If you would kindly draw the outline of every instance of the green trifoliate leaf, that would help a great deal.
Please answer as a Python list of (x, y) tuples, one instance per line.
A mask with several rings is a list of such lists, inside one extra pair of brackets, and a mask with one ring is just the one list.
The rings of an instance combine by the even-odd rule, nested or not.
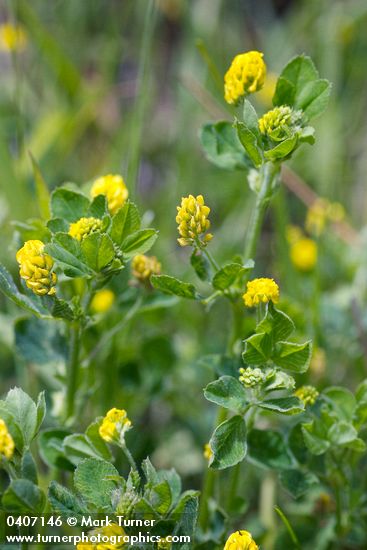
[(72, 493), (62, 486), (56, 482), (52, 481), (49, 488), (48, 495), (49, 500), (53, 511), (58, 514), (68, 517), (71, 515), (82, 515), (87, 513), (87, 511), (80, 500), (75, 497)]
[(134, 203), (127, 201), (124, 205), (113, 217), (111, 226), (110, 231), (110, 235), (112, 239), (117, 245), (121, 245), (126, 238), (133, 233), (139, 230), (141, 222), (139, 212), (137, 207)]
[(67, 220), (69, 222), (75, 222), (86, 215), (90, 205), (90, 202), (87, 197), (82, 194), (69, 189), (60, 187), (54, 191), (51, 196), (51, 212), (53, 217)]
[(329, 449), (330, 445), (329, 441), (327, 440), (323, 431), (317, 428), (314, 421), (302, 425), (302, 432), (305, 444), (311, 453), (318, 456), (325, 453)]
[(297, 499), (308, 492), (309, 489), (319, 482), (317, 476), (311, 472), (305, 472), (301, 470), (295, 469), (291, 469), (287, 470), (282, 470), (279, 475), (280, 480), (282, 485), (289, 494), (293, 497)]
[(247, 449), (246, 436), (246, 425), (244, 419), (240, 416), (235, 416), (219, 425), (214, 432), (210, 440), (209, 445), (213, 452), (213, 455), (209, 464), (211, 468), (221, 470), (233, 466), (240, 462), (245, 458)]
[(207, 124), (202, 127), (200, 135), (201, 142), (207, 157), (209, 161), (222, 168), (229, 170), (242, 170), (246, 171), (252, 166), (252, 162), (245, 153), (237, 134), (236, 130), (230, 122), (226, 121), (219, 121), (221, 122)]
[(251, 365), (259, 365), (265, 363), (270, 359), (272, 351), (272, 345), (271, 338), (269, 334), (263, 333), (255, 334), (245, 340), (245, 349), (242, 355), (243, 360), (246, 364)]
[(271, 468), (279, 470), (288, 469), (293, 466), (293, 461), (285, 440), (282, 434), (279, 432), (271, 430), (264, 430), (252, 429), (248, 435), (249, 459), (250, 460), (260, 466), (267, 468)]
[(27, 479), (14, 479), (10, 484), (4, 493), (2, 499), (2, 505), (6, 511), (16, 513), (27, 513), (40, 514), (43, 512), (46, 502), (46, 497), (39, 487)]
[(99, 511), (108, 510), (112, 511), (111, 503), (112, 495), (116, 487), (116, 482), (108, 478), (119, 479), (119, 474), (115, 467), (109, 462), (92, 458), (88, 458), (81, 462), (76, 469), (74, 475), (74, 484), (77, 491), (83, 498), (94, 510)]
[(278, 342), (276, 352), (273, 358), (274, 363), (285, 370), (298, 373), (303, 373), (307, 371), (311, 359), (312, 351), (312, 345), (311, 341), (301, 344), (286, 342)]
[(166, 275), (153, 275), (151, 278), (151, 283), (153, 287), (165, 293), (170, 294), (189, 299), (198, 299), (199, 296), (195, 288), (192, 284), (180, 281), (180, 280), (170, 276)]
[(138, 254), (144, 254), (149, 251), (157, 239), (158, 233), (155, 229), (143, 229), (135, 232), (129, 235), (123, 242), (121, 246), (121, 249), (126, 259), (129, 259)]
[(208, 384), (204, 391), (206, 399), (218, 405), (238, 413), (241, 413), (247, 405), (247, 398), (245, 390), (241, 383), (236, 378), (229, 376), (223, 376), (215, 381)]
[(280, 310), (277, 309), (272, 302), (269, 301), (266, 314), (263, 320), (257, 325), (256, 330), (257, 333), (265, 332), (272, 335), (274, 343), (285, 340), (294, 332), (295, 328), (294, 324), (290, 317)]
[(296, 57), (290, 61), (282, 71), (278, 80), (273, 100), (274, 106), (288, 105), (298, 109), (302, 109), (305, 115), (309, 119), (314, 118), (320, 114), (326, 109), (328, 102), (331, 88), (330, 84), (327, 80), (319, 79), (319, 75), (311, 59), (308, 56), (302, 55)]
[(107, 234), (93, 233), (81, 240), (81, 249), (83, 257), (87, 265), (93, 270), (98, 273), (111, 263), (115, 256), (115, 252), (112, 240)]
[(221, 290), (225, 290), (237, 282), (240, 277), (246, 273), (252, 270), (254, 266), (253, 260), (248, 260), (244, 265), (237, 263), (231, 263), (226, 265), (219, 270), (215, 275), (212, 282), (214, 288)]
[(256, 403), (257, 406), (263, 409), (270, 410), (278, 413), (283, 414), (289, 415), (298, 414), (304, 411), (304, 406), (300, 400), (296, 397), (286, 397), (267, 399), (263, 401)]
[(238, 137), (247, 154), (250, 158), (254, 166), (257, 168), (261, 165), (263, 161), (262, 152), (262, 148), (260, 148), (258, 144), (258, 140), (255, 134), (242, 122), (236, 120), (235, 125), (235, 129), (236, 127)]
[(84, 259), (79, 241), (78, 241), (66, 233), (57, 233), (54, 237), (53, 241), (45, 246), (45, 250), (57, 263), (67, 276), (72, 278), (77, 277), (90, 276), (92, 275), (92, 271)]
[(4, 405), (6, 409), (12, 416), (22, 432), (24, 442), (27, 446), (30, 444), (36, 434), (38, 426), (38, 420), (37, 407), (34, 401), (20, 388), (13, 388), (8, 393), (4, 402)]

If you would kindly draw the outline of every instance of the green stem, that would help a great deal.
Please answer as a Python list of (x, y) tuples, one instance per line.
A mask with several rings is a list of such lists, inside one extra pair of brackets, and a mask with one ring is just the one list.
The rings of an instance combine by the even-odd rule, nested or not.
[(122, 445), (121, 443), (121, 448), (123, 451), (130, 465), (133, 470), (137, 470), (137, 466), (135, 461), (131, 453), (127, 447), (125, 443), (123, 443)]
[(204, 247), (203, 246), (202, 251), (206, 256), (210, 264), (211, 264), (213, 268), (216, 272), (219, 271), (220, 267), (219, 266), (215, 260), (212, 255), (206, 247)]
[[(203, 488), (201, 493), (199, 515), (199, 524), (204, 532), (205, 532), (208, 526), (209, 515), (209, 511), (208, 502), (212, 497), (214, 492), (216, 476), (216, 472), (209, 468), (207, 468), (203, 484)], [(227, 410), (222, 407), (220, 407), (218, 411), (216, 422), (216, 427), (220, 424), (226, 419), (227, 415)]]
[(260, 235), (264, 217), (266, 211), (269, 203), (274, 193), (275, 181), (279, 174), (280, 170), (280, 165), (274, 163), (268, 162), (263, 165), (260, 172), (261, 180), (261, 185), (258, 193), (255, 207), (247, 236), (245, 252), (245, 260), (255, 257), (257, 245)]
[(70, 344), (69, 361), (67, 373), (67, 386), (66, 409), (66, 419), (70, 419), (74, 415), (75, 407), (75, 398), (77, 387), (79, 364), (80, 340), (80, 325), (78, 321), (76, 321), (70, 325)]
[(227, 502), (227, 511), (230, 510), (232, 504), (237, 494), (238, 487), (240, 474), (241, 470), (241, 462), (240, 462), (232, 468), (230, 478), (228, 495)]

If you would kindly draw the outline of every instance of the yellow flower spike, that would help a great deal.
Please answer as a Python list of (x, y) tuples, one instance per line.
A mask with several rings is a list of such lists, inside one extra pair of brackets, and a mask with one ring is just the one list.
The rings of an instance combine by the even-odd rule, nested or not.
[(308, 385), (307, 385), (299, 387), (294, 394), (297, 398), (298, 397), (305, 407), (313, 405), (316, 401), (316, 400), (319, 395), (319, 393), (315, 387)]
[(105, 195), (107, 199), (108, 207), (111, 214), (114, 215), (125, 203), (128, 197), (128, 191), (123, 178), (119, 175), (108, 174), (97, 179), (94, 182), (91, 189), (91, 197), (93, 198), (99, 195)]
[(132, 272), (133, 276), (140, 281), (144, 283), (149, 282), (150, 278), (153, 274), (159, 274), (161, 271), (161, 265), (155, 256), (148, 256), (140, 254), (134, 257), (131, 264)]
[(102, 422), (99, 428), (99, 434), (101, 438), (107, 442), (111, 442), (115, 441), (118, 442), (123, 439), (124, 435), (132, 426), (132, 422), (128, 419), (126, 411), (114, 408), (108, 411)]
[(213, 452), (211, 448), (209, 443), (206, 443), (204, 446), (203, 454), (204, 458), (210, 461), (213, 455)]
[(293, 110), (288, 106), (279, 106), (271, 110), (266, 113), (260, 118), (258, 122), (260, 131), (263, 135), (268, 135), (274, 132), (281, 132), (288, 128), (292, 123)]
[[(96, 543), (89, 542), (85, 543), (81, 543), (77, 544), (76, 549), (79, 550), (115, 550), (124, 548), (126, 544), (123, 539), (126, 535), (124, 529), (117, 524), (112, 524), (107, 526), (98, 528), (92, 530), (87, 534), (88, 538), (95, 537)], [(104, 542), (96, 542), (101, 539)], [(110, 540), (105, 542), (106, 538)]]
[(3, 419), (0, 419), (0, 456), (2, 456), (9, 460), (13, 457), (15, 445), (12, 437), (9, 432), (7, 427)]
[(82, 217), (76, 222), (70, 224), (68, 233), (74, 238), (79, 241), (81, 241), (85, 238), (92, 233), (99, 231), (102, 227), (102, 220), (92, 217)]
[(108, 311), (112, 306), (115, 300), (115, 295), (113, 291), (109, 289), (101, 289), (96, 292), (91, 302), (90, 306), (91, 310), (95, 313), (104, 313)]
[(224, 78), (224, 96), (227, 103), (232, 104), (236, 104), (244, 97), (248, 94), (258, 91), (263, 87), (265, 81), (266, 71), (266, 66), (263, 60), (263, 53), (256, 51), (250, 51), (235, 56)]
[(308, 272), (312, 271), (315, 267), (317, 262), (318, 252), (317, 245), (315, 241), (311, 239), (307, 238), (301, 238), (292, 244), (290, 250), (290, 254), (291, 260), (294, 266), (299, 270), (304, 272)]
[(178, 231), (180, 235), (178, 242), (181, 246), (188, 246), (193, 245), (199, 241), (202, 245), (206, 245), (213, 237), (209, 232), (200, 240), (200, 236), (204, 235), (210, 227), (210, 222), (207, 218), (210, 212), (210, 208), (206, 206), (202, 195), (199, 195), (195, 198), (192, 194), (187, 197), (183, 197), (181, 201), (181, 205), (177, 207), (178, 213), (176, 217), (176, 221), (178, 225)]
[(249, 307), (253, 307), (258, 305), (261, 303), (266, 303), (270, 301), (276, 304), (279, 300), (279, 288), (277, 284), (273, 279), (267, 278), (257, 278), (247, 283), (247, 290), (245, 294), (243, 294), (243, 298), (245, 306)]
[(259, 550), (259, 547), (253, 539), (251, 533), (242, 529), (231, 534), (228, 538), (223, 550)]
[(23, 27), (19, 25), (14, 25), (10, 23), (5, 23), (0, 26), (0, 51), (22, 51), (26, 47), (27, 41), (27, 35)]
[(55, 286), (57, 281), (57, 275), (52, 271), (54, 263), (50, 255), (44, 252), (44, 243), (39, 240), (30, 240), (25, 242), (22, 248), (17, 251), (16, 259), (20, 267), (20, 276), (25, 280), (27, 287), (31, 289), (34, 293), (41, 296), (46, 295), (53, 296), (56, 292)]

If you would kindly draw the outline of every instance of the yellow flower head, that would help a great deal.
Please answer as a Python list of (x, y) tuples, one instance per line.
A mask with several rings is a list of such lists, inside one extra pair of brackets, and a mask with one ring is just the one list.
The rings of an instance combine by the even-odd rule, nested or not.
[(291, 260), (294, 266), (299, 270), (304, 272), (308, 272), (313, 270), (317, 262), (317, 245), (315, 241), (311, 239), (307, 238), (301, 238), (292, 244), (290, 250), (290, 254)]
[(13, 457), (15, 447), (13, 439), (9, 432), (4, 420), (0, 419), (0, 456), (4, 456), (4, 457), (9, 460)]
[(319, 395), (319, 393), (314, 386), (306, 385), (297, 389), (294, 395), (299, 398), (302, 403), (303, 403), (305, 407), (309, 405), (313, 405), (316, 401), (316, 400)]
[[(181, 205), (177, 207), (178, 213), (176, 217), (176, 221), (178, 225), (178, 231), (181, 237), (178, 239), (178, 243), (182, 246), (192, 245), (196, 243), (200, 240), (200, 235), (203, 235), (210, 227), (210, 222), (207, 218), (210, 212), (210, 208), (205, 205), (203, 196), (199, 195), (195, 198), (192, 194), (187, 197), (183, 197), (181, 201)], [(212, 235), (209, 233), (200, 241), (203, 246), (212, 239)]]
[(301, 111), (293, 111), (291, 107), (287, 106), (278, 106), (264, 114), (259, 120), (259, 127), (260, 131), (263, 135), (267, 136), (276, 141), (278, 141), (286, 138), (289, 134), (290, 127), (300, 122), (301, 120)]
[(246, 307), (251, 307), (259, 305), (261, 303), (266, 303), (271, 300), (273, 303), (277, 303), (279, 300), (279, 288), (277, 284), (273, 279), (267, 278), (257, 278), (247, 283), (247, 290), (243, 297), (244, 302)]
[(27, 41), (27, 36), (25, 31), (23, 27), (19, 25), (14, 25), (10, 23), (7, 23), (0, 25), (0, 50), (5, 51), (20, 51), (24, 49), (26, 45)]
[(213, 452), (211, 448), (209, 443), (206, 443), (204, 446), (203, 454), (204, 458), (210, 461), (213, 455)]
[(93, 198), (99, 195), (105, 195), (107, 199), (108, 207), (111, 214), (114, 215), (125, 203), (128, 197), (128, 191), (123, 178), (119, 175), (114, 175), (111, 174), (101, 177), (94, 181), (91, 190), (91, 195)]
[(139, 281), (144, 282), (149, 282), (151, 275), (155, 274), (159, 274), (161, 270), (161, 265), (155, 256), (148, 256), (140, 254), (134, 257), (132, 261), (132, 273)]
[(224, 550), (259, 550), (258, 546), (253, 539), (251, 534), (248, 531), (242, 530), (234, 532), (230, 535), (224, 547)]
[(31, 289), (36, 295), (55, 295), (56, 291), (55, 287), (57, 280), (56, 274), (52, 271), (54, 263), (50, 255), (44, 252), (44, 243), (39, 240), (27, 240), (22, 248), (17, 251), (16, 258), (20, 268), (20, 275), (26, 282), (27, 287)]
[(113, 291), (109, 289), (101, 289), (96, 292), (91, 302), (90, 306), (91, 310), (95, 313), (104, 313), (108, 311), (112, 306), (115, 300), (115, 295)]
[(81, 241), (89, 235), (94, 232), (99, 231), (102, 227), (102, 220), (92, 217), (82, 217), (76, 222), (70, 224), (69, 231), (68, 233), (74, 238), (79, 241)]
[(126, 411), (113, 408), (107, 413), (102, 422), (99, 428), (99, 434), (101, 438), (108, 442), (117, 441), (121, 440), (126, 432), (131, 428), (132, 424), (130, 420), (128, 419)]
[(224, 96), (227, 103), (232, 104), (238, 103), (241, 98), (248, 94), (253, 93), (261, 89), (264, 84), (266, 73), (266, 66), (263, 60), (263, 53), (256, 51), (249, 51), (235, 56), (230, 67), (226, 73), (224, 79)]
[[(124, 529), (117, 524), (113, 524), (107, 526), (94, 529), (89, 532), (87, 536), (91, 542), (84, 543), (77, 544), (77, 550), (113, 550), (122, 549), (126, 544), (124, 538), (126, 535)], [(95, 541), (101, 540), (101, 542), (92, 542)]]

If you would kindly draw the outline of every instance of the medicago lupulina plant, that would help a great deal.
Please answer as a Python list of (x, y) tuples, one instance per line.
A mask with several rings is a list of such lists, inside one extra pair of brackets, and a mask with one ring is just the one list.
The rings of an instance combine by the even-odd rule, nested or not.
[[(274, 521), (277, 482), (296, 499), (319, 487), (323, 492), (330, 508), (323, 531), (306, 534), (308, 547), (325, 548), (338, 544), (341, 549), (354, 542), (361, 549), (366, 541), (366, 518), (357, 511), (363, 508), (364, 496), (355, 476), (366, 452), (363, 430), (367, 408), (367, 382), (362, 382), (355, 394), (339, 386), (320, 390), (298, 382), (309, 366), (312, 353), (311, 341), (300, 341), (294, 322), (281, 308), (281, 284), (262, 272), (254, 276), (256, 252), (266, 211), (281, 184), (281, 166), (301, 147), (315, 142), (311, 121), (327, 107), (331, 84), (320, 78), (310, 58), (300, 55), (289, 62), (277, 80), (272, 109), (259, 117), (248, 97), (261, 89), (267, 79), (263, 54), (254, 51), (236, 55), (224, 78), (225, 99), (236, 112), (235, 120), (205, 124), (200, 136), (207, 158), (221, 168), (243, 170), (256, 199), (243, 250), (220, 266), (210, 250), (212, 239), (220, 236), (210, 228), (210, 209), (202, 194), (185, 196), (177, 208), (178, 245), (192, 249), (190, 261), (200, 281), (200, 287), (163, 273), (159, 259), (145, 255), (157, 239), (157, 230), (143, 227), (137, 206), (129, 200), (126, 186), (120, 175), (106, 175), (80, 188), (68, 183), (50, 194), (35, 161), (34, 170), (41, 219), (15, 223), (19, 245), (16, 259), (19, 266), (19, 284), (15, 283), (9, 272), (1, 266), (0, 288), (15, 304), (33, 316), (17, 320), (18, 332), (29, 345), (45, 328), (44, 322), (56, 323), (63, 347), (68, 346), (67, 360), (54, 378), (58, 395), (53, 404), (52, 426), (40, 431), (47, 410), (43, 393), (36, 404), (22, 389), (12, 389), (0, 406), (0, 452), (9, 483), (2, 495), (2, 507), (6, 512), (41, 513), (52, 510), (61, 515), (101, 514), (150, 517), (157, 521), (151, 534), (159, 534), (163, 540), (147, 544), (149, 548), (269, 550), (282, 547), (301, 548), (302, 514), (293, 513), (291, 522), (279, 507), (280, 524)], [(196, 491), (182, 492), (180, 479), (174, 470), (156, 470), (148, 459), (137, 465), (127, 443), (132, 424), (126, 411), (114, 402), (105, 417), (98, 417), (81, 433), (75, 432), (91, 392), (92, 360), (114, 334), (141, 310), (174, 305), (178, 297), (200, 302), (208, 310), (218, 300), (226, 300), (233, 315), (233, 327), (224, 353), (202, 358), (216, 376), (204, 389), (205, 399), (218, 406), (217, 420), (204, 452), (209, 464), (200, 498)], [(250, 499), (243, 499), (238, 489), (246, 472), (243, 467), (264, 469), (258, 523), (250, 527), (243, 518)], [(39, 484), (39, 470), (34, 456), (35, 440), (43, 461), (57, 472), (72, 472), (72, 488), (52, 479), (47, 496)], [(92, 330), (115, 305), (119, 310), (119, 322), (91, 347)], [(136, 534), (132, 526), (122, 527), (116, 523), (98, 533), (123, 538), (115, 547), (130, 548), (127, 537)], [(300, 266), (310, 268), (317, 252), (309, 247), (308, 255), (294, 252)], [(124, 477), (114, 465), (113, 445), (131, 472)], [(192, 536), (193, 543), (170, 543), (163, 539), (170, 534)], [(117, 296), (112, 289), (115, 280), (124, 274)], [(251, 332), (243, 322), (254, 312)], [(78, 548), (97, 548), (93, 543), (82, 544)]]

